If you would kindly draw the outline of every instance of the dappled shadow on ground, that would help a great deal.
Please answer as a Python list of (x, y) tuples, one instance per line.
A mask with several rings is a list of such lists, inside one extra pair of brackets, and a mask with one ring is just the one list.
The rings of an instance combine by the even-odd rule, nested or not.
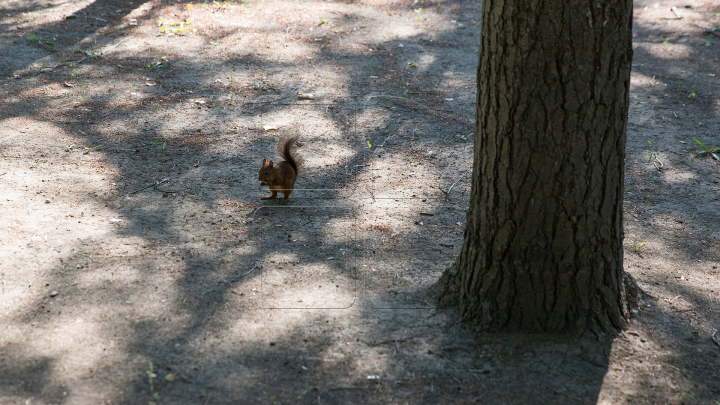
[[(613, 377), (619, 381), (627, 379), (627, 397), (645, 397), (649, 401), (665, 401), (674, 395), (677, 401), (702, 402), (716, 400), (719, 392), (717, 369), (713, 370), (712, 363), (717, 361), (717, 349), (709, 337), (720, 321), (718, 301), (720, 286), (715, 282), (720, 253), (717, 247), (720, 235), (710, 219), (720, 208), (719, 163), (707, 154), (699, 154), (695, 138), (708, 145), (720, 145), (718, 115), (717, 78), (720, 72), (715, 61), (720, 55), (711, 28), (720, 22), (709, 5), (690, 4), (685, 8), (672, 8), (670, 3), (636, 2), (635, 11), (633, 75), (627, 153), (627, 171), (625, 189), (625, 267), (655, 299), (641, 310), (641, 315), (631, 330), (634, 335), (626, 335), (634, 350), (624, 349), (610, 360), (614, 365)], [(638, 359), (644, 361), (632, 371), (623, 370)]]
[(39, 356), (29, 353), (21, 344), (9, 344), (0, 346), (0, 361), (0, 391), (4, 395), (13, 394), (20, 398), (42, 397), (47, 398), (62, 398), (62, 387), (58, 384), (53, 382), (52, 369), (53, 359), (47, 357)]
[[(54, 248), (32, 238), (18, 250), (39, 257), (31, 286), (12, 296), (14, 305), (2, 318), (14, 325), (0, 342), (0, 388), (10, 401), (140, 403), (159, 395), (166, 403), (311, 402), (526, 402), (530, 397), (558, 403), (596, 403), (607, 372), (612, 340), (584, 338), (580, 343), (539, 336), (491, 335), (460, 329), (451, 310), (435, 309), (422, 288), (457, 254), (467, 200), (467, 182), (462, 182), (445, 198), (445, 193), (470, 167), (477, 34), (477, 3), (429, 6), (339, 5), (327, 12), (323, 2), (280, 5), (304, 8), (313, 18), (269, 17), (275, 5), (248, 4), (245, 8), (187, 3), (119, 2), (80, 3), (69, 20), (60, 8), (38, 25), (32, 20), (47, 4), (8, 6), (0, 30), (22, 33), (0, 44), (0, 55), (22, 55), (2, 64), (4, 106), (0, 117), (14, 132), (0, 132), (8, 174), (14, 164), (25, 172), (12, 174), (25, 191), (43, 190), (37, 178), (83, 178), (27, 205), (57, 205), (49, 240), (67, 234), (63, 247)], [(286, 206), (274, 201), (260, 204), (255, 172), (261, 159), (271, 155), (276, 137), (301, 132), (300, 154), (307, 159), (301, 187), (324, 191), (298, 190)], [(709, 371), (700, 363), (684, 364), (689, 348), (672, 360), (696, 373)], [(389, 29), (395, 14), (409, 14), (407, 27)], [(690, 289), (682, 293), (695, 303), (713, 306)], [(51, 39), (55, 45), (27, 41), (30, 34)], [(296, 100), (298, 91), (316, 93), (316, 100)], [(663, 213), (676, 216), (690, 208), (672, 206)], [(291, 302), (300, 310), (267, 309)], [(663, 334), (657, 340), (677, 340), (676, 334)], [(25, 266), (18, 260), (2, 274)], [(149, 384), (149, 360), (157, 377)], [(184, 27), (194, 28), (170, 36), (165, 33)], [(268, 214), (259, 207), (279, 207)], [(702, 219), (687, 210), (689, 220)]]

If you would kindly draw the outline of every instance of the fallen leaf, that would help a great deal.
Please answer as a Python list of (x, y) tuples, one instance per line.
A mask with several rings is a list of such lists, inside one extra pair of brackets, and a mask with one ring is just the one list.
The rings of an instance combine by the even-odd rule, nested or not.
[(166, 381), (171, 382), (175, 380), (175, 375), (174, 373), (170, 373), (166, 375), (165, 378)]
[(315, 97), (313, 93), (298, 93), (298, 99), (314, 99)]
[(69, 87), (70, 88), (75, 87), (75, 84), (73, 83), (68, 82), (64, 81), (63, 84), (65, 87)]
[(277, 127), (270, 125), (264, 125), (263, 128), (265, 131), (276, 130), (277, 130)]
[(155, 86), (156, 84), (156, 82), (152, 81), (146, 81), (145, 84), (147, 86)]
[(408, 66), (411, 67), (419, 67), (419, 64), (417, 63), (408, 63)]

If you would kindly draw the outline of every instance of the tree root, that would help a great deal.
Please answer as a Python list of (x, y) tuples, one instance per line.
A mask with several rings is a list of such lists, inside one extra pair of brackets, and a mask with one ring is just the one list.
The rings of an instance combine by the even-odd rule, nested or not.
[(642, 290), (632, 275), (624, 270), (623, 275), (623, 283), (625, 288), (626, 300), (625, 299), (626, 309), (629, 314), (637, 313), (641, 304), (646, 300), (652, 298), (649, 294)]
[(444, 271), (438, 282), (431, 287), (431, 294), (437, 299), (439, 307), (447, 308), (459, 306), (460, 290), (460, 280), (457, 261)]

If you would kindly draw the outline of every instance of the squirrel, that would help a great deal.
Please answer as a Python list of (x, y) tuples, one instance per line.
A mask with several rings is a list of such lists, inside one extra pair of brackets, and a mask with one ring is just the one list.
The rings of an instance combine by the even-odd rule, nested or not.
[(302, 159), (291, 149), (300, 136), (294, 136), (279, 140), (276, 147), (279, 154), (284, 160), (276, 165), (271, 161), (263, 160), (262, 165), (259, 171), (259, 179), (261, 187), (267, 185), (271, 191), (271, 195), (261, 197), (262, 200), (275, 198), (280, 190), (284, 195), (284, 201), (288, 198), (293, 191), (294, 185), (299, 173), (299, 168), (302, 163)]

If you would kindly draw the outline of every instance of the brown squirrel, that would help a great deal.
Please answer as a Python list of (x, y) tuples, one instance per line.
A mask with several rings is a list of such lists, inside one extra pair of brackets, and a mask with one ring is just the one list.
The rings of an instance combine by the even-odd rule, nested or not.
[(264, 158), (259, 173), (260, 186), (269, 186), (272, 195), (260, 197), (262, 200), (275, 198), (278, 191), (283, 192), (285, 201), (289, 197), (293, 190), (295, 181), (299, 173), (299, 168), (302, 162), (301, 158), (294, 153), (292, 147), (298, 139), (298, 135), (280, 140), (277, 144), (277, 150), (279, 154), (284, 160), (276, 165), (272, 161), (268, 162)]

